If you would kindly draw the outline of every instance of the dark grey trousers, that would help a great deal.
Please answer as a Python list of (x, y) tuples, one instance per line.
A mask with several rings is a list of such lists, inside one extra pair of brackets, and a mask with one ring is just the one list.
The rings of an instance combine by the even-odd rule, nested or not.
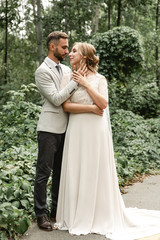
[(65, 134), (57, 134), (45, 132), (38, 132), (38, 156), (36, 168), (36, 173), (34, 189), (34, 209), (37, 217), (43, 216), (43, 215), (48, 213), (46, 201), (47, 201), (47, 182), (52, 170), (53, 170), (52, 177), (52, 208), (53, 212), (56, 212), (57, 206), (58, 196), (60, 177), (61, 167), (63, 148), (64, 142), (64, 138)]

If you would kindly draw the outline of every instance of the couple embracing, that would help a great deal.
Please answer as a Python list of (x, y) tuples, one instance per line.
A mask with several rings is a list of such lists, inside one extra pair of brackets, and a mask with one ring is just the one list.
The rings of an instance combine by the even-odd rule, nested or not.
[[(56, 31), (49, 34), (47, 40), (48, 55), (38, 69), (36, 70), (35, 77), (37, 87), (42, 97), (42, 101), (43, 105), (37, 128), (38, 132), (38, 157), (37, 161), (34, 194), (34, 207), (37, 218), (37, 223), (40, 229), (50, 231), (54, 229), (68, 230), (70, 234), (77, 235), (93, 233), (104, 235), (108, 238), (113, 239), (126, 240), (139, 238), (160, 232), (160, 212), (129, 208), (125, 208), (119, 189), (115, 163), (111, 131), (108, 110), (108, 97), (107, 82), (105, 78), (97, 72), (99, 59), (96, 55), (96, 51), (93, 45), (86, 43), (82, 43), (78, 42), (74, 44), (70, 53), (68, 51), (68, 34)], [(48, 212), (46, 203), (47, 195), (47, 183), (51, 173), (52, 171), (52, 204), (51, 213)], [(60, 63), (68, 53), (73, 72), (66, 66)], [(54, 225), (50, 224), (53, 220)]]

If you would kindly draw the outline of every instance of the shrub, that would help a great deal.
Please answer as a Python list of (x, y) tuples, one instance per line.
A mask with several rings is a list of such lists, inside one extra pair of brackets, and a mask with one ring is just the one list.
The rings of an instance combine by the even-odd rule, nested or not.
[(18, 146), (22, 144), (26, 145), (28, 143), (32, 142), (32, 140), (36, 140), (36, 127), (38, 119), (41, 109), (41, 107), (31, 102), (26, 102), (25, 98), (28, 91), (36, 91), (35, 85), (33, 84), (27, 85), (29, 86), (22, 85), (21, 89), (17, 91), (12, 90), (7, 93), (10, 95), (10, 100), (5, 104), (7, 105), (3, 105), (2, 110), (0, 113), (0, 130), (1, 128), (0, 137), (0, 151), (7, 150), (5, 149), (9, 148), (14, 145), (14, 146)]
[(100, 58), (99, 68), (99, 72), (103, 74), (109, 81), (115, 78), (119, 81), (124, 82), (126, 81), (126, 76), (130, 75), (134, 72), (142, 68), (143, 62), (143, 54), (140, 35), (137, 31), (128, 27), (117, 27), (104, 33), (99, 33), (93, 36), (91, 41), (95, 47)]
[(150, 119), (144, 120), (143, 117), (136, 115), (130, 111), (126, 111), (121, 109), (122, 110), (117, 110), (112, 114), (111, 118), (113, 134), (115, 154), (115, 156), (117, 163), (117, 169), (120, 181), (121, 184), (130, 179), (137, 173), (144, 174), (149, 172), (154, 169), (158, 169), (160, 166), (160, 158), (159, 160), (160, 152), (160, 143), (159, 139), (160, 133), (160, 119)]
[(0, 239), (6, 240), (10, 237), (16, 239), (17, 234), (23, 234), (27, 230), (33, 216), (33, 185), (35, 170), (35, 164), (37, 156), (36, 129), (37, 122), (41, 108), (31, 102), (27, 102), (25, 98), (28, 92), (34, 92), (36, 89), (34, 83), (27, 86), (23, 85), (19, 91), (9, 91), (10, 99), (2, 108), (2, 112), (0, 112), (0, 130), (1, 128), (0, 137), (0, 183), (1, 187), (0, 192)]
[(34, 217), (33, 212), (33, 185), (35, 170), (35, 162), (37, 154), (37, 144), (33, 142), (31, 143), (33, 144), (24, 146), (16, 147), (9, 148), (0, 155), (0, 183), (1, 187), (0, 192), (0, 239), (8, 239), (8, 237), (14, 237), (15, 240), (18, 234), (23, 234), (28, 228), (31, 223), (31, 219)]
[(152, 82), (144, 84), (136, 84), (131, 88), (127, 90), (129, 90), (126, 95), (126, 108), (131, 111), (137, 114), (145, 117), (146, 118), (158, 117), (156, 116), (160, 115), (160, 99), (159, 90), (156, 84), (156, 81), (155, 81), (153, 82)]
[(125, 86), (114, 79), (113, 81), (108, 84), (109, 86), (109, 100), (112, 112), (119, 109), (123, 109), (129, 111), (131, 111), (136, 114), (144, 117), (145, 118), (154, 118), (159, 116), (160, 114), (160, 99), (159, 90), (154, 80), (150, 80), (150, 82), (146, 83), (145, 82), (137, 83), (134, 79), (130, 79), (131, 82), (129, 83)]

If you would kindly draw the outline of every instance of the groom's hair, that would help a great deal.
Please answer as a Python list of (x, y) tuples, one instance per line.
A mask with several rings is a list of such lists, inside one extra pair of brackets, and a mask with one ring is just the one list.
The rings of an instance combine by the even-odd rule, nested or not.
[(55, 31), (51, 33), (50, 33), (47, 38), (47, 47), (49, 50), (49, 46), (51, 42), (55, 42), (53, 43), (58, 44), (58, 42), (60, 38), (66, 39), (70, 38), (69, 37), (65, 32)]

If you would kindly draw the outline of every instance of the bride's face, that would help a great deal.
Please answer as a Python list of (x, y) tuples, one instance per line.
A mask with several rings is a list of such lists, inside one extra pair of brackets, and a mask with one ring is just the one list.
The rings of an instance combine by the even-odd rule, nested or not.
[(82, 56), (80, 54), (78, 50), (78, 45), (74, 45), (70, 53), (69, 54), (70, 60), (70, 64), (73, 66), (74, 65), (78, 66), (79, 65), (81, 60), (82, 60)]

